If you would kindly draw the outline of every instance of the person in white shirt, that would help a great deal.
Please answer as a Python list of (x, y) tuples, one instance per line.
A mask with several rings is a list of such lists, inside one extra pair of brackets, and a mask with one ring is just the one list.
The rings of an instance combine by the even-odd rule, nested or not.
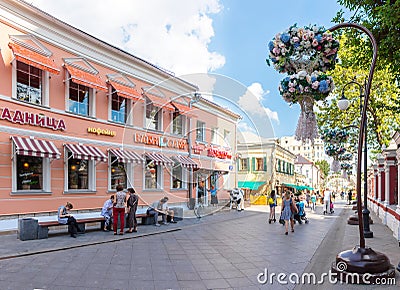
[(329, 189), (330, 188), (326, 188), (324, 192), (324, 211), (323, 213), (324, 215), (330, 212), (330, 205), (331, 193)]

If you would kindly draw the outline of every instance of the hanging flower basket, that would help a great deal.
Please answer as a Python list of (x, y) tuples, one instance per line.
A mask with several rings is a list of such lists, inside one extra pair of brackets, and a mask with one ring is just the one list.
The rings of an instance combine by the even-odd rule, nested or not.
[(326, 144), (325, 148), (325, 152), (328, 156), (333, 157), (337, 160), (339, 155), (344, 154), (346, 150), (342, 145), (338, 144)]
[(348, 139), (349, 135), (347, 131), (346, 130), (338, 129), (326, 129), (322, 132), (321, 137), (321, 139), (326, 143), (336, 144), (341, 143), (345, 143)]
[(345, 153), (338, 156), (338, 158), (339, 161), (348, 161), (352, 160), (353, 156), (353, 154), (351, 153)]
[(310, 75), (304, 69), (296, 74), (285, 77), (281, 82), (279, 87), (279, 91), (281, 95), (286, 102), (294, 104), (298, 102), (305, 96), (309, 97), (316, 101), (324, 100), (334, 88), (334, 83), (332, 77), (320, 72), (315, 71)]
[(350, 169), (351, 167), (352, 166), (348, 163), (341, 163), (341, 168), (342, 170), (346, 170), (346, 171)]
[(319, 27), (315, 25), (308, 27), (298, 28), (296, 23), (282, 33), (278, 33), (268, 44), (269, 53), (269, 57), (277, 71), (283, 73), (293, 74), (304, 69), (308, 71), (325, 71), (333, 69), (336, 63), (337, 51), (339, 47), (339, 41), (335, 40), (330, 32), (326, 30), (323, 26)]

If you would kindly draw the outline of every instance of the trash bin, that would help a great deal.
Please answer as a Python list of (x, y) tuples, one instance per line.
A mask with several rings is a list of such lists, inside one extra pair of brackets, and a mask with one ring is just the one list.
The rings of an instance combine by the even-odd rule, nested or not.
[(29, 218), (23, 218), (18, 221), (18, 231), (17, 238), (18, 238), (23, 241), (28, 240), (33, 240), (38, 238), (38, 221), (37, 219)]

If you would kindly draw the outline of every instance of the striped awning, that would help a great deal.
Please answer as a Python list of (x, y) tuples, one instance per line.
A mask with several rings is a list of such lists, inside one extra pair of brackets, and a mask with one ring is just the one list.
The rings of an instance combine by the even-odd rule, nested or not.
[(131, 99), (135, 101), (143, 101), (143, 99), (140, 93), (138, 92), (132, 87), (126, 85), (122, 85), (122, 84), (116, 81), (109, 79), (108, 82), (114, 89), (117, 94), (122, 97)]
[(101, 151), (96, 147), (89, 146), (80, 144), (65, 144), (66, 148), (72, 153), (72, 157), (75, 159), (79, 159), (90, 160), (98, 161), (107, 162), (107, 156)]
[(9, 43), (9, 47), (11, 48), (16, 59), (24, 63), (40, 69), (43, 70), (47, 71), (54, 74), (59, 74), (60, 72), (53, 60), (47, 57), (32, 50), (26, 48), (22, 46), (15, 43)]
[(72, 66), (65, 64), (65, 66), (69, 73), (73, 82), (99, 90), (105, 91), (109, 90), (107, 88), (101, 79), (98, 74), (93, 74), (82, 70)]
[(55, 159), (59, 159), (61, 157), (61, 153), (53, 143), (53, 142), (49, 141), (30, 138), (26, 138), (14, 136), (11, 137), (15, 145), (16, 154), (20, 155), (40, 157)]
[(119, 162), (128, 163), (140, 163), (144, 162), (144, 159), (140, 155), (133, 151), (124, 150), (114, 149), (109, 149), (109, 152), (115, 156), (117, 157)]
[(178, 155), (173, 157), (173, 158), (177, 160), (177, 162), (181, 163), (182, 166), (188, 168), (192, 168), (196, 169), (198, 168), (198, 164), (189, 157), (185, 156)]
[(175, 162), (170, 158), (160, 153), (145, 153), (145, 156), (151, 160), (157, 165), (172, 166), (173, 166)]
[(169, 100), (153, 95), (149, 93), (145, 93), (145, 96), (151, 101), (153, 105), (170, 111), (175, 111), (175, 107), (172, 106)]

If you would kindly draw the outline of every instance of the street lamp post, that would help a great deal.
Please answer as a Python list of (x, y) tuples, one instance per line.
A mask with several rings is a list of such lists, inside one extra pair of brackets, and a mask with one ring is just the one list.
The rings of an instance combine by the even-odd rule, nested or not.
[[(362, 212), (363, 218), (363, 230), (365, 238), (373, 238), (373, 233), (370, 229), (370, 218), (369, 216), (370, 212), (368, 208), (367, 189), (368, 191), (367, 182), (367, 161), (368, 155), (367, 150), (368, 152), (367, 141), (367, 116), (364, 125), (364, 148), (363, 165), (364, 181), (363, 179), (364, 185), (364, 204)], [(364, 86), (353, 80), (349, 83), (345, 84), (342, 90), (342, 97), (338, 102), (338, 106), (340, 110), (345, 110), (349, 107), (349, 103), (348, 99), (344, 96), (345, 88), (349, 85), (354, 84), (359, 87), (360, 109), (360, 113), (362, 116), (364, 94), (363, 93), (363, 88), (365, 92), (366, 87), (366, 83), (364, 81)]]
[(341, 281), (349, 281), (350, 276), (354, 282), (355, 275), (361, 283), (366, 283), (364, 275), (368, 272), (368, 282), (374, 283), (377, 278), (388, 277), (395, 277), (395, 270), (388, 257), (382, 253), (376, 252), (369, 247), (365, 247), (365, 240), (362, 217), (361, 194), (361, 170), (362, 152), (364, 133), (366, 126), (367, 109), (372, 81), (377, 57), (377, 44), (375, 38), (369, 30), (363, 26), (355, 23), (341, 23), (329, 29), (330, 33), (342, 28), (354, 28), (365, 33), (369, 38), (373, 48), (373, 55), (367, 83), (365, 89), (365, 94), (359, 130), (357, 162), (357, 207), (358, 211), (360, 244), (351, 250), (344, 251), (336, 255), (336, 261), (331, 268), (334, 273), (336, 273)]

